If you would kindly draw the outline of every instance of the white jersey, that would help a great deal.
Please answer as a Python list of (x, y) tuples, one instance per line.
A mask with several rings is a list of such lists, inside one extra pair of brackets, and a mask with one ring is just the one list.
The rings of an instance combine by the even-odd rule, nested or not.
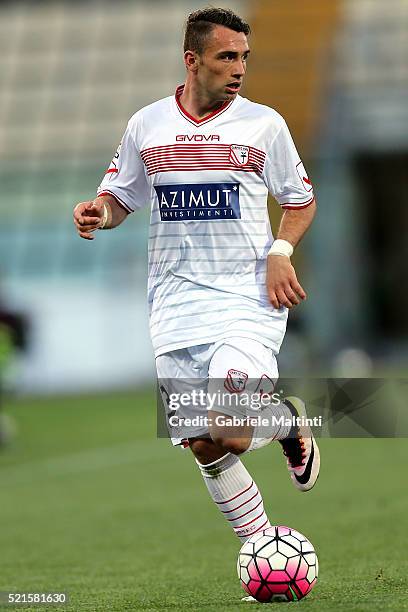
[(268, 190), (283, 208), (298, 209), (309, 205), (314, 199), (311, 185), (285, 122), (275, 110), (238, 96), (198, 122), (179, 103), (182, 86), (174, 96), (160, 100), (138, 111), (130, 120), (118, 150), (98, 190), (98, 194), (112, 194), (129, 213), (149, 203), (151, 210), (148, 258), (149, 262), (148, 294), (151, 336), (156, 356), (178, 349), (238, 336), (258, 340), (278, 353), (286, 329), (287, 309), (283, 307), (277, 310), (270, 304), (266, 289), (266, 259), (273, 240), (267, 209)]

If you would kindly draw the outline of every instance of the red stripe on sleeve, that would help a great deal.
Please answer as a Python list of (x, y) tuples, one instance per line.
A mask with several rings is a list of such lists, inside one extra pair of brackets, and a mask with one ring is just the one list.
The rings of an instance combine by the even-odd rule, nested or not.
[(281, 207), (285, 209), (298, 210), (303, 209), (309, 206), (314, 202), (315, 198), (313, 196), (310, 200), (305, 203), (303, 203), (299, 205), (297, 205), (293, 203), (289, 203), (281, 204)]

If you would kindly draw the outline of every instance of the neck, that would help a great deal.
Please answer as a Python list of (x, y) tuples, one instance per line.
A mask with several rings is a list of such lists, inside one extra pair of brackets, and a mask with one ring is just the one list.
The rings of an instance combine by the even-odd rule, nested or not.
[(215, 100), (210, 97), (207, 92), (201, 90), (198, 84), (190, 82), (192, 81), (188, 78), (187, 79), (183, 91), (180, 97), (180, 101), (185, 110), (191, 115), (198, 120), (201, 119), (210, 113), (222, 107), (227, 102), (225, 101)]

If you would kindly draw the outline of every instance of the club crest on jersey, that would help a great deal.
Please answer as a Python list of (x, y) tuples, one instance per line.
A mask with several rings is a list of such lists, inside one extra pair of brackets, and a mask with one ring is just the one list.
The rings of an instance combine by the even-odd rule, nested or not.
[(157, 195), (161, 221), (169, 222), (174, 221), (199, 221), (241, 219), (239, 193), (240, 183), (205, 183), (203, 184), (181, 184), (159, 185), (154, 186)]
[(250, 147), (248, 146), (231, 144), (230, 147), (230, 151), (229, 160), (234, 164), (241, 167), (247, 165), (249, 160), (249, 155)]
[(248, 379), (248, 375), (244, 372), (233, 369), (229, 369), (227, 375), (227, 376), (224, 382), (224, 387), (231, 393), (238, 393), (242, 392), (245, 388), (246, 383)]

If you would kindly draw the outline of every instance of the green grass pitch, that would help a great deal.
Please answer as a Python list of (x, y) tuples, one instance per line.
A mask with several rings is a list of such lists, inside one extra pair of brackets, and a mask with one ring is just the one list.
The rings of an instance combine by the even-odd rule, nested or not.
[[(264, 609), (264, 605), (240, 603), (243, 593), (237, 578), (235, 566), (239, 543), (211, 501), (189, 451), (174, 450), (168, 440), (156, 439), (155, 393), (150, 390), (118, 395), (10, 401), (7, 410), (17, 422), (18, 434), (11, 446), (0, 452), (0, 591), (66, 591), (70, 598), (69, 606), (2, 607), (9, 610), (129, 611), (140, 610), (214, 612)], [(274, 444), (249, 456), (244, 460), (262, 492), (271, 523), (289, 525), (303, 532), (315, 545), (320, 561), (320, 575), (314, 591), (303, 601), (279, 606), (324, 612), (339, 611), (408, 610), (407, 547), (407, 490), (405, 474), (407, 441), (403, 439), (378, 440), (370, 439), (321, 439), (322, 473), (314, 491), (301, 495), (291, 484), (279, 446)]]

